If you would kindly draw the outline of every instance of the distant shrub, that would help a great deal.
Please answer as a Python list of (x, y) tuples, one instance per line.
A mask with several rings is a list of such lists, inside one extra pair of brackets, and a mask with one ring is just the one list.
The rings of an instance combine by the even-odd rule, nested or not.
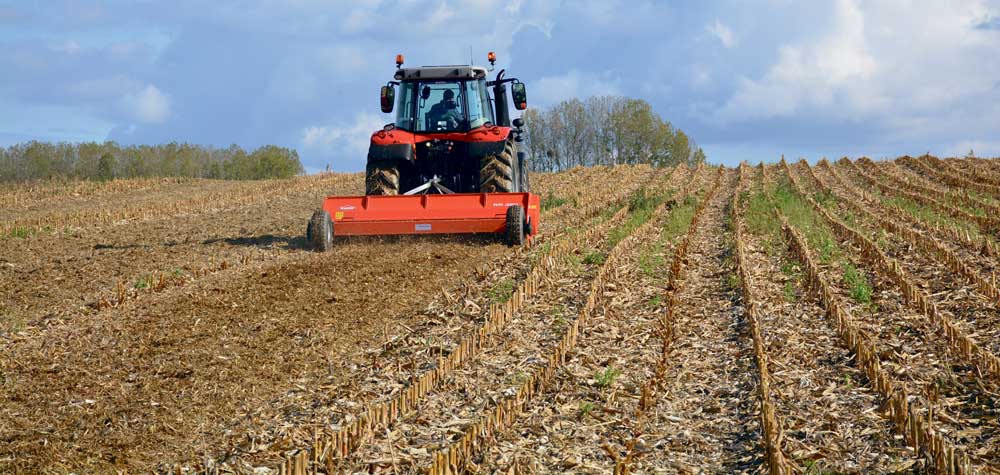
[(116, 178), (161, 177), (179, 177), (239, 180), (254, 180), (291, 177), (304, 172), (296, 150), (270, 145), (263, 146), (248, 154), (236, 144), (224, 149), (187, 144), (172, 143), (153, 146), (123, 146), (114, 142), (96, 143), (50, 143), (33, 141), (6, 147), (0, 147), (0, 182), (21, 182), (56, 179), (108, 180)]

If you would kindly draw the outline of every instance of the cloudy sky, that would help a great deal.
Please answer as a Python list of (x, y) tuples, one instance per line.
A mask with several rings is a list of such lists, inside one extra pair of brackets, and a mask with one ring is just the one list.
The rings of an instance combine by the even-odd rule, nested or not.
[(711, 162), (731, 164), (788, 157), (891, 156), (922, 153), (1000, 155), (1000, 0), (886, 0), (560, 1), (556, 0), (334, 1), (304, 0), (268, 1), (0, 1), (0, 145), (32, 140), (155, 143), (178, 141), (224, 146), (235, 143), (249, 149), (269, 143), (297, 148), (307, 168), (355, 171), (363, 168), (369, 133), (390, 120), (378, 111), (378, 87), (392, 77), (394, 54), (405, 53), (408, 65), (468, 63), (485, 63), (486, 51), (496, 50), (501, 64), (527, 84), (531, 106), (541, 107), (569, 98), (612, 93), (645, 99), (665, 118), (688, 132), (703, 146)]

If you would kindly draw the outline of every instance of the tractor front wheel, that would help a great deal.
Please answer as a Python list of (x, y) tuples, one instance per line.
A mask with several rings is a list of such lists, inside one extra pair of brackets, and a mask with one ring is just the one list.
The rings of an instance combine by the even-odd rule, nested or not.
[(366, 195), (398, 195), (400, 191), (400, 172), (397, 164), (389, 161), (376, 161), (367, 163), (366, 172)]
[(328, 212), (321, 209), (315, 211), (312, 216), (307, 227), (307, 240), (314, 250), (324, 252), (333, 248), (333, 223)]

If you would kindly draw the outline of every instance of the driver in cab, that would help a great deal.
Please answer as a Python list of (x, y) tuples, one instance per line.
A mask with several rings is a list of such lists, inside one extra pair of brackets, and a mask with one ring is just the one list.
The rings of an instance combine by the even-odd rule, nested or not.
[[(450, 89), (444, 90), (442, 100), (432, 106), (427, 115), (431, 118), (429, 126), (434, 129), (439, 129), (443, 125), (449, 129), (457, 129), (461, 121), (461, 116), (454, 91)], [(447, 124), (439, 124), (444, 121)]]

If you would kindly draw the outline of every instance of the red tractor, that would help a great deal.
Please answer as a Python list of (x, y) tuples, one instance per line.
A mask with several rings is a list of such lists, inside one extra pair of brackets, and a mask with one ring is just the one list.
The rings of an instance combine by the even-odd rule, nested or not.
[[(395, 121), (372, 135), (366, 167), (365, 196), (345, 197), (329, 196), (314, 214), (307, 229), (307, 238), (317, 250), (331, 249), (335, 236), (397, 234), (502, 233), (509, 245), (519, 245), (537, 233), (540, 212), (538, 196), (530, 193), (524, 153), (517, 150), (522, 139), (524, 121), (510, 118), (507, 89), (509, 83), (515, 108), (522, 111), (527, 105), (525, 85), (516, 79), (505, 77), (502, 69), (492, 81), (487, 79), (488, 69), (476, 66), (435, 66), (403, 68), (403, 55), (397, 55), (395, 79), (381, 88), (381, 110), (385, 113), (397, 112)], [(491, 67), (496, 61), (492, 51), (488, 57)]]

